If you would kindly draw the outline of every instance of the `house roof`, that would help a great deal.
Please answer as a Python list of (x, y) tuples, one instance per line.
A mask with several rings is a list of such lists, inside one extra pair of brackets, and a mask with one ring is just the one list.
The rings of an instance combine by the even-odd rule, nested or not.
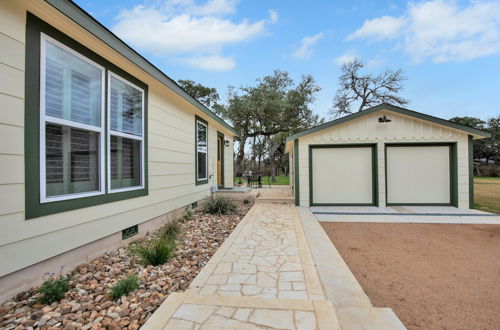
[(241, 134), (238, 131), (209, 109), (188, 93), (173, 80), (145, 58), (133, 49), (79, 6), (70, 0), (44, 0), (60, 12), (69, 18), (123, 56), (176, 93), (199, 110), (238, 136)]
[(465, 132), (478, 138), (486, 138), (491, 137), (491, 133), (487, 132), (439, 118), (428, 115), (386, 103), (383, 103), (360, 112), (355, 113), (317, 126), (307, 130), (302, 131), (287, 138), (287, 142), (329, 128), (369, 115), (378, 111), (385, 110), (427, 121), (440, 125), (448, 127)]

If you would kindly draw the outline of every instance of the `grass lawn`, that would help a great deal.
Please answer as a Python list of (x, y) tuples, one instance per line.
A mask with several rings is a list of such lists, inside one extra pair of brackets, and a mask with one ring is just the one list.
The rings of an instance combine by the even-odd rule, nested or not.
[[(272, 186), (273, 185), (289, 185), (289, 177), (287, 176), (276, 176), (276, 182), (271, 182), (271, 181), (270, 177), (266, 176), (263, 176), (262, 179), (262, 184), (264, 185), (268, 185), (270, 182)], [(247, 183), (246, 179), (242, 178), (241, 181), (245, 184)], [(235, 179), (235, 184), (238, 184), (238, 178)]]
[(500, 178), (496, 177), (474, 177), (474, 188), (475, 208), (483, 211), (495, 213), (500, 213)]

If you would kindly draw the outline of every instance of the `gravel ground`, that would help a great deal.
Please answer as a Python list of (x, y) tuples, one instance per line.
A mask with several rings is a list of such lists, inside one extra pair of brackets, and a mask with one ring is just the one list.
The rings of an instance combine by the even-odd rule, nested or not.
[(351, 223), (321, 223), (324, 229), (375, 306), (380, 307), (391, 307), (409, 329), (499, 329), (500, 323), (500, 225), (411, 224)]
[[(183, 238), (179, 243), (175, 257), (161, 266), (142, 266), (136, 258), (129, 255), (126, 247), (120, 248), (104, 255), (90, 262), (79, 266), (71, 272), (72, 288), (61, 301), (48, 306), (37, 302), (39, 296), (35, 288), (19, 294), (11, 300), (0, 306), (0, 329), (49, 329), (54, 328), (77, 329), (139, 329), (171, 292), (184, 291), (240, 221), (252, 205), (244, 205), (238, 202), (239, 209), (238, 214), (218, 216), (200, 213), (195, 213), (193, 218), (182, 223)], [(132, 274), (138, 274), (142, 285), (138, 290), (116, 301), (112, 301), (107, 294), (110, 288), (120, 279)], [(143, 239), (150, 239), (155, 233), (151, 233)]]

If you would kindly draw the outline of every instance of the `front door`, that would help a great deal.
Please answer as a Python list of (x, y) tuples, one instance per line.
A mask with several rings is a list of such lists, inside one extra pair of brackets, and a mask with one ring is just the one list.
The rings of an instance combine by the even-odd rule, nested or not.
[(223, 136), (218, 135), (217, 141), (217, 183), (218, 187), (222, 187), (224, 185), (223, 176), (223, 154), (224, 140)]

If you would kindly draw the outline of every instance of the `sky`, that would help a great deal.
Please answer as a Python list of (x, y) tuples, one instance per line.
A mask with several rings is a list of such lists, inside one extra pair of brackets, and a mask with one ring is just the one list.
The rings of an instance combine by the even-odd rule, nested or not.
[(401, 95), (410, 101), (406, 108), (446, 119), (456, 116), (472, 116), (484, 119), (500, 115), (500, 1), (462, 1), (456, 0), (402, 1), (254, 0), (75, 0), (76, 3), (174, 80), (189, 79), (217, 89), (224, 100), (229, 85), (237, 87), (255, 85), (257, 78), (272, 74), (274, 69), (286, 70), (297, 83), (303, 74), (311, 74), (321, 88), (312, 107), (314, 112), (327, 119), (334, 119), (330, 114), (342, 63), (356, 57), (365, 64), (364, 72), (376, 74), (387, 69), (403, 69), (407, 78)]

